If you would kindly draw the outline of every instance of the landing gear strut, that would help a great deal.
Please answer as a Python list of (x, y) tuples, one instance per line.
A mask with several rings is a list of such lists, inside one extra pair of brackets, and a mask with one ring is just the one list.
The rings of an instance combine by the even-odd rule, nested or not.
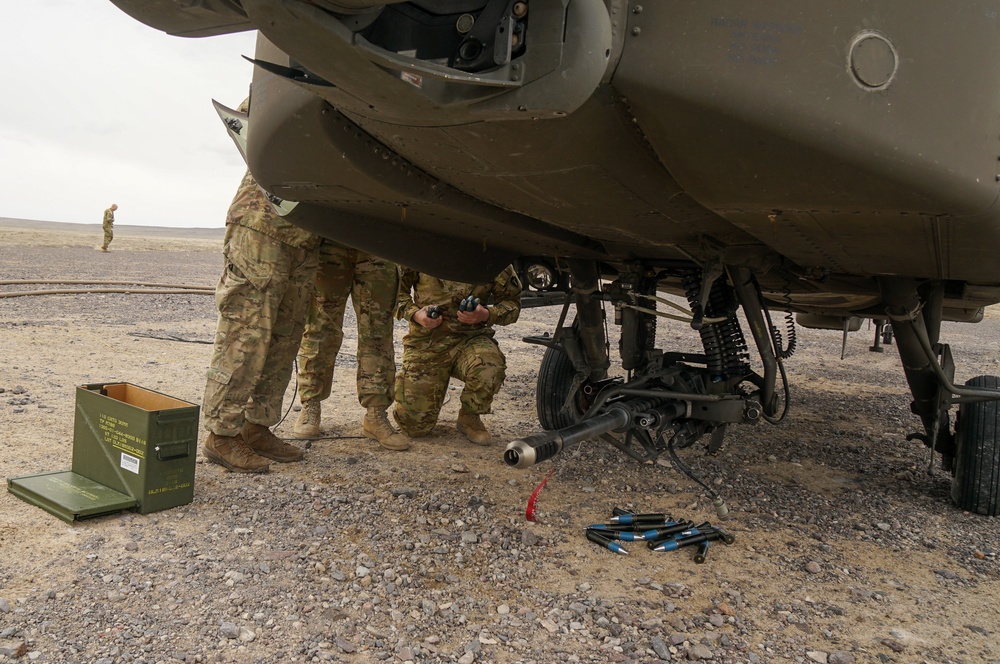
[[(908, 438), (921, 440), (930, 448), (932, 457), (927, 470), (932, 471), (934, 452), (942, 454), (942, 468), (953, 473), (952, 498), (958, 507), (983, 515), (996, 516), (1000, 510), (1000, 405), (1000, 378), (984, 376), (973, 379), (963, 387), (954, 386), (954, 364), (949, 346), (938, 343), (941, 328), (944, 287), (942, 282), (922, 282), (900, 278), (883, 278), (879, 282), (907, 380), (914, 398), (910, 408), (923, 421), (924, 433), (911, 434)], [(954, 434), (950, 431), (949, 412), (954, 403), (960, 404)]]

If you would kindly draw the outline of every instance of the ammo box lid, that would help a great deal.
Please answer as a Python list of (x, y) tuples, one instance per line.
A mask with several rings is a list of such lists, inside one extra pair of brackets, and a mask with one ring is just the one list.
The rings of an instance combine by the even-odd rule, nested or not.
[(35, 475), (8, 479), (8, 490), (25, 501), (38, 506), (65, 521), (70, 522), (108, 514), (135, 507), (138, 503), (135, 498), (70, 471), (57, 471)]

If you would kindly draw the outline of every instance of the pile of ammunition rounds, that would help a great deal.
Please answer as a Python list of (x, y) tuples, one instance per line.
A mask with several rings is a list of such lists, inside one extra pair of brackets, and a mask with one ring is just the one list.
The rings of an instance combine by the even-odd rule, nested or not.
[(644, 541), (649, 549), (656, 551), (673, 551), (690, 546), (698, 546), (693, 560), (698, 564), (705, 563), (710, 542), (721, 540), (725, 545), (730, 545), (736, 540), (733, 536), (707, 522), (696, 525), (691, 520), (676, 520), (662, 513), (634, 513), (615, 508), (612, 516), (606, 523), (589, 525), (586, 529), (586, 536), (588, 540), (618, 554), (628, 555), (628, 551), (618, 542)]

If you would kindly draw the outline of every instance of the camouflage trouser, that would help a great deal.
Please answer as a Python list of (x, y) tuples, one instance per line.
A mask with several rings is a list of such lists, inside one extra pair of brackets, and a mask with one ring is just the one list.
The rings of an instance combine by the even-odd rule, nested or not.
[(457, 337), (451, 334), (439, 340), (431, 336), (413, 337), (412, 333), (405, 337), (402, 365), (395, 384), (395, 412), (397, 420), (406, 433), (412, 437), (422, 436), (430, 433), (437, 421), (451, 376), (465, 382), (461, 397), (461, 407), (468, 412), (478, 414), (489, 413), (493, 399), (505, 379), (505, 358), (492, 336), (481, 334), (470, 337)]
[(107, 248), (113, 240), (113, 230), (109, 228), (104, 229), (104, 238), (102, 248)]
[(247, 421), (271, 427), (279, 421), (283, 396), (291, 376), (293, 362), (302, 334), (308, 303), (314, 287), (318, 253), (313, 249), (298, 249), (251, 229), (234, 225), (225, 248), (225, 269), (216, 290), (216, 301), (220, 314), (202, 409), (206, 428), (218, 435), (236, 435)]
[(395, 264), (363, 252), (325, 241), (320, 247), (316, 294), (311, 304), (298, 357), (299, 396), (302, 402), (325, 399), (330, 395), (336, 359), (344, 337), (343, 324), (347, 301), (349, 296), (356, 316), (358, 329), (357, 372), (357, 392), (361, 406), (387, 408), (392, 402), (392, 388), (395, 376), (392, 313), (397, 293), (398, 278)]

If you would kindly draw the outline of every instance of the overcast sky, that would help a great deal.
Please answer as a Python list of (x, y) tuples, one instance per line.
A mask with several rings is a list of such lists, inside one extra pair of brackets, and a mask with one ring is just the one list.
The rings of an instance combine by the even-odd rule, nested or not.
[(22, 2), (5, 1), (0, 55), (0, 217), (100, 224), (104, 209), (117, 202), (116, 223), (130, 225), (220, 227), (245, 167), (211, 104), (212, 97), (234, 108), (246, 95), (253, 67), (240, 56), (253, 56), (255, 32), (198, 39), (172, 37), (134, 21), (107, 0), (37, 0)]

